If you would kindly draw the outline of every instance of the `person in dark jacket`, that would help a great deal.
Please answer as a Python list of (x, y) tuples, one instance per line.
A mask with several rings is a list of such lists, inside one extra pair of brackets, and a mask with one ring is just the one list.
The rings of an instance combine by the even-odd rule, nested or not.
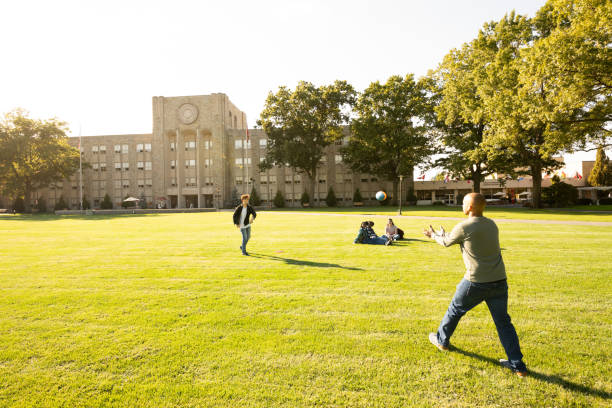
[(236, 227), (240, 229), (242, 236), (242, 244), (240, 247), (243, 255), (248, 256), (246, 249), (246, 247), (251, 235), (251, 225), (256, 217), (256, 213), (252, 206), (249, 205), (250, 196), (244, 193), (241, 197), (241, 205), (237, 206), (233, 215), (233, 222)]
[(372, 227), (375, 224), (371, 221), (364, 221), (362, 223), (357, 237), (355, 238), (354, 243), (368, 244), (379, 245), (391, 245), (393, 241), (382, 237), (377, 236)]

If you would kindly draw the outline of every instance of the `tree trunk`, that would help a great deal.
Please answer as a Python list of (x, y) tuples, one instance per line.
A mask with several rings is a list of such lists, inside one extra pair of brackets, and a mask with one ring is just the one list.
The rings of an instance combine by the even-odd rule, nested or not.
[(393, 180), (393, 184), (392, 191), (393, 189), (391, 204), (395, 206), (398, 204), (398, 183), (399, 183), (397, 179), (395, 179)]
[(28, 181), (25, 185), (24, 194), (24, 209), (25, 213), (30, 213), (32, 212), (31, 203), (31, 197), (32, 189), (31, 185)]
[(479, 193), (481, 192), (481, 188), (480, 188), (482, 180), (482, 175), (478, 173), (472, 173), (473, 191), (475, 193)]
[(542, 167), (540, 163), (530, 165), (532, 176), (532, 202), (533, 208), (541, 208), (541, 195), (542, 173)]
[(411, 167), (405, 176), (406, 184), (405, 183), (406, 190), (403, 194), (409, 194), (407, 193), (411, 192), (416, 195), (415, 189), (414, 176), (414, 167)]
[(308, 191), (309, 197), (309, 205), (311, 208), (314, 207), (315, 191), (316, 176), (316, 172), (315, 171), (315, 175), (311, 176), (312, 175), (308, 174), (309, 180), (310, 182)]

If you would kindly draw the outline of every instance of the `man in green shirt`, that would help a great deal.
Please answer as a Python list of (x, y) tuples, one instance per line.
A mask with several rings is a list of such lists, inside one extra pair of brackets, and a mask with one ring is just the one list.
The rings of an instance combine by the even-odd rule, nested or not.
[(454, 227), (448, 235), (442, 227), (437, 233), (431, 228), (424, 230), (425, 235), (446, 247), (455, 244), (460, 245), (466, 269), (464, 277), (458, 285), (454, 296), (437, 332), (429, 335), (429, 341), (441, 350), (445, 351), (449, 349), (450, 339), (462, 316), (483, 301), (487, 304), (497, 329), (498, 335), (509, 360), (499, 360), (502, 366), (509, 368), (521, 377), (527, 376), (527, 369), (524, 363), (516, 331), (507, 312), (508, 290), (505, 267), (501, 254), (498, 229), (494, 221), (482, 215), (487, 201), (481, 193), (472, 193), (465, 196), (463, 203), (463, 213), (469, 217)]

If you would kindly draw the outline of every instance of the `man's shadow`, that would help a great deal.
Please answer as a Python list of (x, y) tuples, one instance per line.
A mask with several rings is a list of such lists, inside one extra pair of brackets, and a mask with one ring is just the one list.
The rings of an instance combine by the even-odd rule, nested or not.
[[(612, 398), (612, 393), (603, 390), (591, 388), (584, 385), (575, 383), (564, 379), (556, 375), (548, 375), (529, 369), (528, 372), (528, 376), (547, 383), (559, 385), (566, 389), (584, 394), (603, 398), (608, 400)], [(451, 345), (450, 350), (466, 356), (488, 362), (496, 366), (500, 367), (499, 361), (473, 352), (466, 351)]]
[(343, 266), (338, 264), (320, 262), (316, 262), (300, 260), (270, 255), (255, 253), (251, 252), (249, 255), (255, 258), (267, 259), (271, 260), (284, 262), (286, 264), (291, 265), (295, 265), (311, 267), (328, 268), (337, 268), (349, 270), (361, 271), (364, 269), (360, 268)]

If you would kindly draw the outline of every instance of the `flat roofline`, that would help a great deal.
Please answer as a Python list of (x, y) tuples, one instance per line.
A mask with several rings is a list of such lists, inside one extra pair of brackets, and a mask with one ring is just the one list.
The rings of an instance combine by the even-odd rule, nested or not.
[(69, 136), (69, 138), (76, 138), (83, 137), (81, 138), (100, 137), (105, 137), (124, 136), (152, 136), (152, 133), (147, 133), (145, 134), (115, 134), (97, 135), (93, 135), (73, 136)]

